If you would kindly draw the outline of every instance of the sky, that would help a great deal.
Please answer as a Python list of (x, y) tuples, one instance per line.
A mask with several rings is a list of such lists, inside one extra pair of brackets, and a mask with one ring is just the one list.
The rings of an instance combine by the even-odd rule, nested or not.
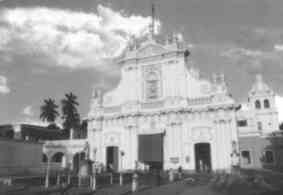
[(156, 3), (156, 13), (160, 26), (159, 35), (165, 36), (175, 33), (181, 33), (187, 43), (192, 45), (191, 52), (191, 59), (204, 78), (211, 78), (212, 73), (224, 73), (231, 93), (238, 102), (246, 101), (248, 92), (257, 73), (261, 73), (264, 79), (277, 94), (276, 98), (279, 108), (280, 120), (283, 120), (283, 84), (283, 0), (277, 0), (154, 0), (21, 0), (0, 0), (0, 124), (6, 123), (25, 122), (37, 124), (42, 124), (39, 119), (39, 108), (45, 98), (54, 98), (59, 105), (65, 93), (72, 92), (78, 96), (79, 105), (79, 111), (82, 117), (87, 117), (92, 89), (96, 87), (103, 87), (106, 91), (115, 87), (120, 78), (119, 67), (111, 61), (121, 54), (132, 36), (139, 37), (144, 36), (151, 21), (151, 1)]

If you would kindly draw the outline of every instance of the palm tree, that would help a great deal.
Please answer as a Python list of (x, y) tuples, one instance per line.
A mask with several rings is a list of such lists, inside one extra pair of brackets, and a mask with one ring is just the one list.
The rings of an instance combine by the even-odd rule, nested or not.
[(75, 96), (72, 92), (68, 94), (65, 94), (65, 97), (62, 101), (61, 99), (62, 107), (62, 112), (63, 116), (62, 117), (63, 121), (63, 125), (64, 129), (68, 130), (73, 129), (78, 129), (80, 125), (80, 116), (78, 112), (77, 107), (79, 104), (77, 100), (77, 96)]
[(40, 114), (40, 118), (42, 121), (46, 121), (51, 124), (55, 124), (55, 121), (58, 116), (59, 116), (59, 112), (57, 111), (58, 107), (56, 104), (54, 99), (49, 98), (44, 100), (44, 104), (40, 107), (41, 112)]

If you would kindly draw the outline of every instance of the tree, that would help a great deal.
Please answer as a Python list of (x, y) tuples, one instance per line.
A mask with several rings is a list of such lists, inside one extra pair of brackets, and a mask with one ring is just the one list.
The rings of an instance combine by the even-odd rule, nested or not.
[(44, 104), (40, 107), (41, 112), (40, 114), (40, 118), (42, 121), (46, 121), (51, 124), (54, 124), (56, 119), (59, 115), (59, 112), (57, 111), (58, 107), (56, 104), (54, 99), (49, 98), (44, 100)]
[(75, 130), (79, 128), (80, 126), (80, 116), (78, 112), (77, 107), (79, 104), (77, 100), (77, 96), (75, 96), (72, 92), (68, 94), (65, 94), (65, 98), (61, 100), (62, 106), (62, 113), (63, 125), (64, 129), (68, 130), (73, 129)]

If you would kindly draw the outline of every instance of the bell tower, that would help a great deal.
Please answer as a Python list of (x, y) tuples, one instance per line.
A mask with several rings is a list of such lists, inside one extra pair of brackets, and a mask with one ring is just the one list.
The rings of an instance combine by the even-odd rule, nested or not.
[(278, 112), (275, 103), (275, 94), (271, 88), (264, 82), (261, 74), (257, 74), (255, 80), (254, 85), (253, 83), (252, 88), (249, 93), (249, 107), (254, 111), (255, 115), (255, 119), (254, 123), (256, 128), (260, 134), (268, 134), (274, 131), (278, 130), (278, 124), (279, 126), (278, 117)]

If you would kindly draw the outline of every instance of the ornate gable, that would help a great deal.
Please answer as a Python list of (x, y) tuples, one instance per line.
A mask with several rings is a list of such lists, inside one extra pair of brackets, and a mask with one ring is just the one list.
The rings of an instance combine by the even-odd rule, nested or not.
[(149, 56), (160, 55), (160, 54), (168, 52), (165, 48), (160, 45), (152, 43), (150, 44), (145, 46), (139, 49), (136, 54), (138, 58), (148, 57)]

